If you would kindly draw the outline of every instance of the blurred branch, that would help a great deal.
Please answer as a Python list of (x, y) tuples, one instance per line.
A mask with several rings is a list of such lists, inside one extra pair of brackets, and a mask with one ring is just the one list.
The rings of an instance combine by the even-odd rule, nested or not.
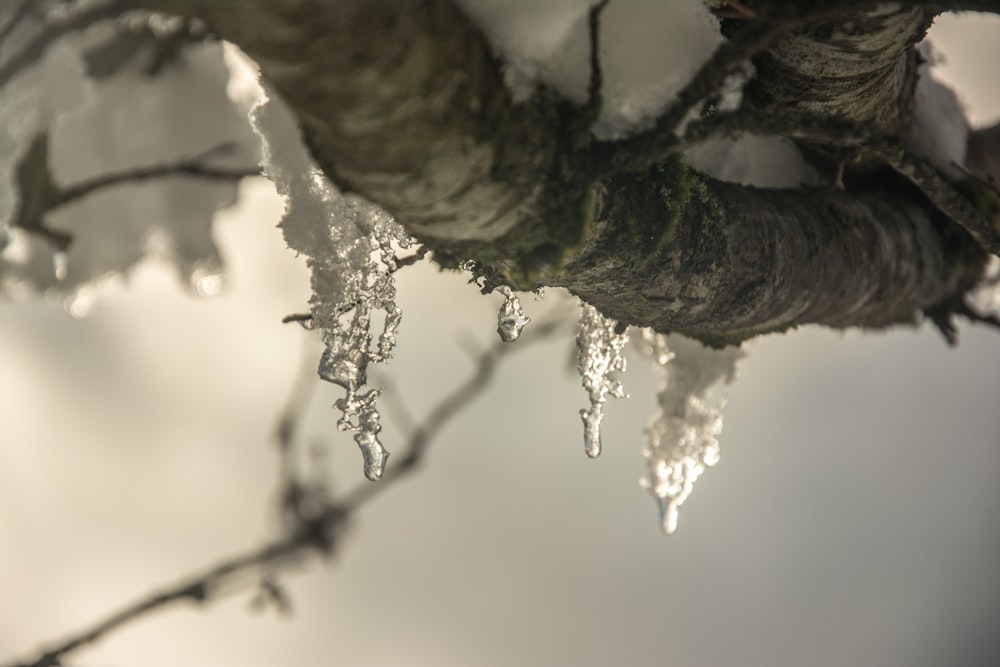
[(11, 11), (9, 17), (3, 25), (0, 25), (0, 45), (10, 35), (17, 26), (19, 22), (27, 16), (36, 0), (19, 0)]
[[(262, 581), (267, 582), (278, 572), (299, 568), (310, 555), (329, 556), (340, 546), (344, 529), (355, 514), (367, 503), (413, 471), (423, 459), (429, 446), (453, 418), (484, 392), (501, 361), (531, 343), (548, 339), (566, 322), (557, 308), (523, 335), (516, 346), (498, 341), (491, 347), (478, 355), (473, 375), (446, 395), (410, 435), (400, 461), (376, 483), (366, 482), (345, 494), (326, 503), (322, 510), (312, 516), (300, 516), (285, 537), (224, 560), (217, 564), (126, 605), (85, 629), (55, 644), (36, 658), (8, 664), (2, 667), (55, 667), (62, 664), (63, 657), (161, 609), (179, 602), (206, 604), (225, 594), (260, 586)], [(278, 431), (279, 444), (291, 436), (295, 426), (287, 427), (288, 420), (297, 421), (299, 413), (286, 407), (281, 414)], [(297, 380), (291, 401), (299, 392)], [(281, 607), (287, 607), (288, 601), (283, 597)]]
[(51, 208), (63, 206), (100, 190), (117, 185), (136, 183), (151, 179), (172, 176), (189, 176), (211, 180), (233, 181), (246, 177), (260, 175), (261, 171), (259, 165), (251, 167), (216, 167), (201, 163), (199, 157), (170, 163), (134, 168), (102, 175), (60, 190)]
[(211, 180), (230, 181), (261, 174), (260, 166), (244, 167), (216, 167), (202, 163), (209, 155), (222, 153), (234, 147), (230, 144), (220, 144), (189, 158), (161, 164), (131, 168), (98, 176), (70, 186), (60, 186), (54, 182), (49, 164), (48, 132), (41, 132), (35, 138), (16, 169), (20, 200), (11, 225), (43, 238), (57, 251), (66, 251), (72, 241), (72, 234), (49, 227), (44, 219), (48, 213), (106, 188), (172, 176), (186, 176)]
[[(50, 12), (46, 18), (38, 34), (4, 62), (0, 66), (0, 87), (5, 85), (18, 74), (29, 67), (42, 57), (51, 45), (68, 34), (82, 30), (98, 22), (118, 17), (124, 12), (119, 0), (109, 0), (104, 2)], [(16, 27), (16, 20), (10, 29)]]

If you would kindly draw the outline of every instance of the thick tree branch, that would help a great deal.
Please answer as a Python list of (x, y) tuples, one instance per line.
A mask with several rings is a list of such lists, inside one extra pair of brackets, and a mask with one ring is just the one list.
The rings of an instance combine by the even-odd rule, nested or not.
[[(812, 128), (861, 127), (894, 141), (909, 123), (916, 70), (909, 46), (921, 38), (932, 13), (922, 6), (859, 2), (752, 3), (756, 18), (737, 22), (728, 41), (700, 71), (650, 131), (616, 142), (586, 143), (572, 127), (581, 111), (546, 91), (516, 106), (504, 88), (498, 67), (480, 33), (445, 0), (419, 2), (290, 0), (249, 4), (238, 13), (206, 0), (133, 0), (141, 5), (192, 13), (258, 60), (264, 76), (294, 109), (314, 158), (339, 187), (359, 192), (385, 207), (441, 258), (476, 259), (481, 269), (523, 289), (545, 284), (566, 286), (616, 319), (685, 333), (721, 344), (811, 321), (836, 327), (912, 322), (923, 310), (974, 285), (984, 262), (978, 244), (947, 217), (957, 218), (992, 250), (991, 231), (941, 188), (931, 199), (904, 181), (867, 183), (845, 193), (804, 191), (770, 192), (699, 180), (671, 159), (651, 164), (681, 149), (676, 129), (750, 57), (758, 70), (740, 112), (775, 118), (775, 134), (795, 136), (802, 118), (813, 118)], [(895, 164), (920, 188), (937, 188), (933, 173), (908, 173), (906, 159)], [(844, 140), (821, 144), (837, 150)]]
[(913, 322), (922, 310), (971, 288), (983, 273), (986, 255), (964, 231), (949, 222), (932, 207), (922, 206), (894, 190), (845, 193), (825, 188), (796, 191), (759, 190), (700, 178), (673, 162), (609, 181), (598, 211), (595, 236), (553, 283), (570, 288), (614, 319), (663, 331), (678, 331), (715, 344), (729, 344), (763, 333), (810, 323), (839, 327), (858, 325), (877, 327)]
[(18, 51), (0, 63), (0, 87), (4, 86), (15, 76), (33, 64), (46, 53), (49, 47), (63, 37), (85, 29), (99, 22), (120, 17), (125, 9), (124, 3), (117, 0), (106, 0), (77, 7), (65, 8), (47, 17), (39, 32), (35, 35)]

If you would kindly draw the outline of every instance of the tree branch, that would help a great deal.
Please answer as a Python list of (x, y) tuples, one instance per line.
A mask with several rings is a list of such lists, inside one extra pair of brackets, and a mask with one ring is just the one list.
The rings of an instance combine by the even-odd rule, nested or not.
[(17, 52), (0, 64), (0, 87), (4, 86), (15, 76), (41, 58), (50, 46), (67, 35), (84, 29), (101, 21), (118, 18), (124, 11), (123, 3), (119, 0), (106, 0), (105, 2), (88, 4), (78, 7), (63, 8), (59, 11), (50, 12), (38, 33)]
[(484, 392), (502, 360), (531, 344), (550, 337), (567, 322), (563, 316), (545, 318), (528, 329), (515, 346), (498, 341), (478, 357), (473, 374), (444, 397), (410, 435), (398, 462), (388, 470), (378, 484), (366, 482), (327, 503), (312, 515), (295, 515), (297, 520), (285, 537), (223, 560), (216, 565), (164, 587), (158, 592), (135, 600), (88, 627), (55, 644), (36, 658), (8, 664), (4, 667), (57, 667), (65, 656), (155, 612), (181, 602), (208, 603), (225, 594), (230, 594), (253, 585), (264, 575), (300, 567), (308, 556), (331, 554), (340, 546), (345, 527), (365, 505), (414, 471), (425, 457), (429, 446), (455, 416)]
[[(207, 0), (134, 0), (190, 12), (249, 52), (298, 116), (308, 147), (335, 184), (383, 205), (446, 264), (473, 257), (484, 271), (524, 290), (546, 285), (565, 286), (615, 319), (695, 336), (718, 345), (812, 321), (836, 327), (913, 322), (924, 309), (974, 284), (984, 264), (974, 240), (958, 230), (908, 185), (877, 183), (847, 192), (767, 192), (698, 179), (667, 157), (682, 147), (675, 129), (753, 55), (768, 59), (748, 88), (742, 110), (773, 116), (777, 135), (802, 134), (802, 118), (812, 118), (810, 130), (830, 133), (835, 126), (870, 127), (881, 136), (896, 136), (908, 117), (915, 72), (913, 60), (899, 56), (923, 34), (929, 11), (854, 1), (755, 4), (756, 17), (733, 26), (729, 40), (702, 68), (650, 130), (619, 141), (580, 145), (565, 139), (566, 103), (545, 92), (517, 106), (506, 92), (499, 69), (480, 33), (443, 0), (418, 2), (285, 0), (274, 3), (250, 3), (237, 15)], [(968, 209), (939, 197), (934, 203), (991, 243)], [(835, 59), (842, 78), (831, 78), (817, 54)], [(592, 47), (596, 44), (597, 7), (590, 15)], [(934, 175), (917, 174), (917, 185), (924, 187)], [(309, 63), (323, 63), (322, 77)]]

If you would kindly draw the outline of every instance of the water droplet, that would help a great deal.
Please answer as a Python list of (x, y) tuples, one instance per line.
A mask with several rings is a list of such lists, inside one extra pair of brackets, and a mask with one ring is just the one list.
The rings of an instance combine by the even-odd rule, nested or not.
[(53, 253), (52, 258), (53, 272), (57, 281), (64, 281), (68, 274), (68, 257), (66, 251), (62, 250), (58, 250)]
[(225, 287), (225, 279), (221, 270), (217, 268), (213, 268), (205, 266), (200, 266), (192, 272), (189, 280), (192, 287), (200, 297), (211, 297), (216, 296), (222, 292)]
[(524, 326), (530, 322), (530, 318), (525, 315), (522, 309), (518, 298), (508, 286), (501, 286), (497, 290), (506, 298), (498, 313), (498, 326), (497, 330), (503, 342), (513, 342), (519, 337)]
[(667, 500), (659, 499), (661, 528), (665, 535), (671, 535), (675, 533), (678, 527), (679, 511), (679, 503), (673, 500)]

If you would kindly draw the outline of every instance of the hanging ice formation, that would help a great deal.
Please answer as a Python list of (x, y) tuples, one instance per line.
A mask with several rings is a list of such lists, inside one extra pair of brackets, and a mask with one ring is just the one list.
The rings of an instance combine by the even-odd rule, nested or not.
[(648, 468), (648, 476), (640, 482), (658, 501), (662, 528), (665, 534), (673, 534), (677, 528), (679, 508), (690, 494), (696, 481), (705, 470), (719, 462), (720, 452), (717, 437), (721, 431), (722, 422), (721, 413), (726, 401), (727, 386), (735, 377), (735, 364), (743, 355), (739, 348), (730, 347), (719, 350), (708, 348), (695, 341), (676, 334), (662, 335), (645, 328), (640, 347), (664, 373), (657, 397), (659, 411), (647, 427), (648, 446), (643, 452)]
[(604, 416), (603, 408), (608, 396), (623, 399), (626, 395), (620, 380), (610, 377), (613, 372), (625, 371), (626, 363), (622, 351), (628, 340), (627, 332), (617, 333), (617, 322), (605, 317), (589, 304), (581, 303), (581, 314), (576, 335), (576, 343), (578, 350), (578, 366), (583, 386), (588, 392), (591, 405), (589, 410), (581, 409), (580, 414), (584, 427), (584, 441), (586, 454), (592, 458), (599, 457), (601, 450), (600, 426)]
[(337, 428), (356, 432), (354, 436), (364, 458), (364, 475), (372, 481), (382, 477), (388, 454), (378, 437), (381, 427), (376, 401), (382, 389), (366, 387), (368, 365), (389, 359), (402, 314), (395, 302), (396, 291), (392, 274), (396, 267), (394, 246), (406, 249), (412, 242), (399, 224), (383, 211), (359, 197), (341, 195), (313, 163), (302, 144), (298, 129), (285, 105), (269, 90), (270, 100), (254, 109), (254, 126), (265, 139), (264, 159), (265, 171), (286, 201), (286, 210), (280, 225), (290, 248), (307, 256), (313, 293), (311, 299), (312, 326), (321, 331), (326, 348), (319, 363), (319, 377), (343, 387), (347, 393), (334, 404), (341, 413)]
[(519, 337), (524, 326), (532, 321), (523, 312), (519, 299), (510, 287), (502, 286), (497, 289), (506, 298), (498, 313), (498, 333), (504, 342), (513, 342)]

